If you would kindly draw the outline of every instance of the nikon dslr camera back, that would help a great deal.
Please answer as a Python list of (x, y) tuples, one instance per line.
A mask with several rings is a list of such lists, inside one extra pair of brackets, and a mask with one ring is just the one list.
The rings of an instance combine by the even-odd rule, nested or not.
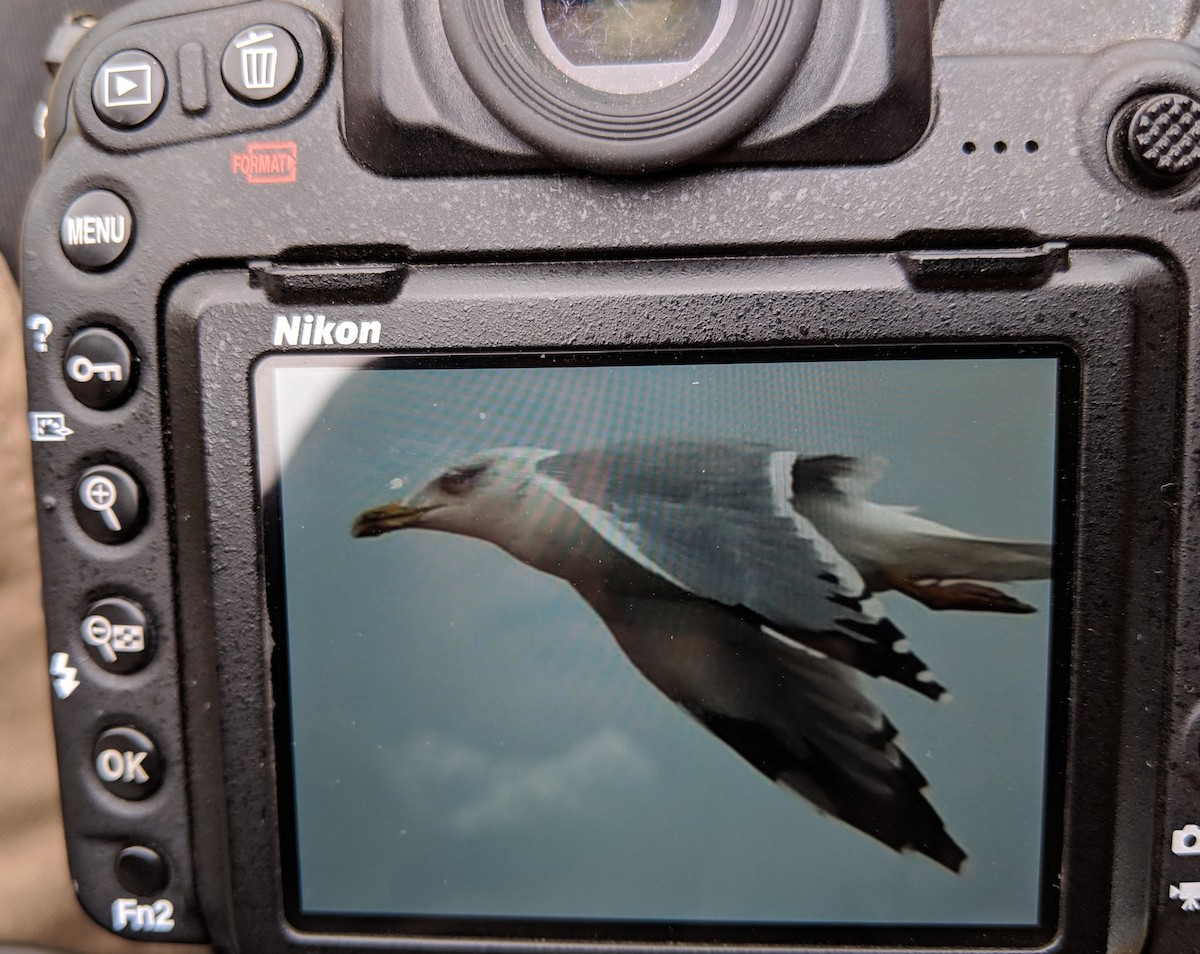
[(1200, 28), (1168, 2), (1130, 8), (842, 0), (143, 0), (94, 25), (64, 57), (46, 112), (46, 165), (24, 221), (22, 274), (30, 403), (53, 702), (70, 862), (82, 907), (116, 934), (245, 952), (766, 950), (1188, 952), (1200, 946), (1200, 473), (1200, 394), (1193, 329), (1200, 302)]

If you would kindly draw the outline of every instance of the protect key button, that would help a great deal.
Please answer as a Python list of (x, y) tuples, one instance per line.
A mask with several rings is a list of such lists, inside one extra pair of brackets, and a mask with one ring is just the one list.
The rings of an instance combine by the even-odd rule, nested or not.
[(92, 409), (107, 410), (117, 406), (127, 399), (135, 385), (136, 360), (132, 350), (122, 337), (105, 328), (91, 326), (76, 333), (69, 341), (64, 358), (64, 376), (68, 388), (77, 400)]

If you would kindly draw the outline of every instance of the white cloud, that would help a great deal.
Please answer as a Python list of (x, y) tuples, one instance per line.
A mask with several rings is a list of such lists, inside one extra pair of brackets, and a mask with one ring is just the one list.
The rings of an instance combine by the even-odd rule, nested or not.
[(446, 800), (443, 811), (453, 829), (464, 834), (511, 828), (552, 815), (560, 817), (582, 816), (621, 792), (644, 782), (654, 774), (653, 764), (625, 734), (605, 728), (558, 755), (541, 760), (496, 756), (441, 736), (430, 735), (413, 741), (404, 751), (395, 774), (418, 791)]

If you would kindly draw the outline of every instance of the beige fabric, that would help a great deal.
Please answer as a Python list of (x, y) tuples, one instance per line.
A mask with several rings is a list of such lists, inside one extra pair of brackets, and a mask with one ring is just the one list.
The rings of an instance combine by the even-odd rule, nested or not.
[(48, 666), (40, 604), (40, 587), (34, 522), (29, 439), (26, 424), (22, 324), (19, 298), (4, 259), (0, 258), (0, 555), (0, 942), (43, 944), (82, 954), (200, 952), (206, 949), (192, 945), (151, 945), (119, 939), (94, 924), (75, 902), (66, 863), (51, 723)]

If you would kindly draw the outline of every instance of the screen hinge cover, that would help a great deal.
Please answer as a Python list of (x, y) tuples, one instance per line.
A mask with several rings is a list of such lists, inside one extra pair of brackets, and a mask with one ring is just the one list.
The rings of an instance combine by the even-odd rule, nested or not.
[(249, 263), (250, 284), (262, 289), (270, 301), (279, 304), (329, 303), (346, 304), (382, 303), (394, 299), (399, 292), (407, 274), (407, 266), (400, 263), (303, 264), (281, 264), (260, 261)]
[(1026, 287), (1045, 283), (1055, 272), (1066, 271), (1069, 263), (1067, 242), (1055, 241), (1032, 247), (970, 249), (911, 250), (898, 253), (911, 285), (918, 288), (931, 287), (980, 288), (1002, 286)]

